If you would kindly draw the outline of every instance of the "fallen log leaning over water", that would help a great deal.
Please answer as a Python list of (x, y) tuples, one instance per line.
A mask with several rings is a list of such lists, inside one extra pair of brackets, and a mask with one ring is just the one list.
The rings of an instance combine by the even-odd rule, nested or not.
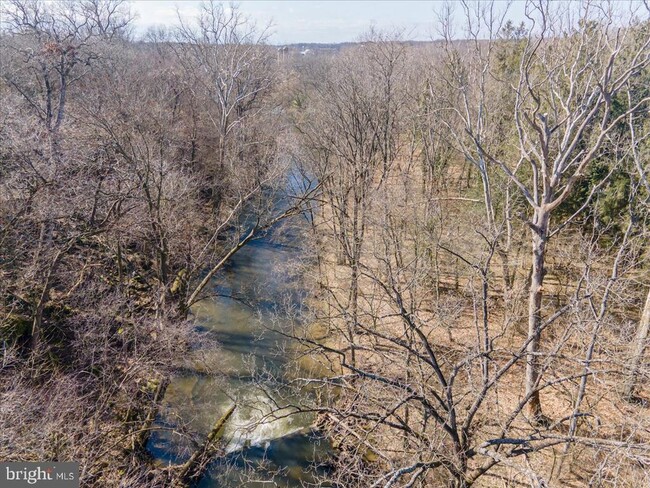
[[(170, 382), (167, 377), (154, 380), (149, 383), (155, 386), (155, 391), (152, 399), (152, 403), (143, 424), (144, 426), (135, 441), (140, 449), (144, 449), (151, 434), (151, 428), (158, 412), (158, 408), (160, 403), (164, 397), (168, 386)], [(136, 446), (134, 443), (133, 450)]]
[(223, 437), (223, 429), (226, 423), (233, 413), (236, 407), (234, 404), (217, 420), (202, 446), (194, 452), (187, 462), (180, 467), (177, 477), (176, 487), (186, 487), (192, 482), (198, 480), (202, 476), (203, 472), (207, 467), (209, 459), (213, 456), (216, 450), (218, 442)]

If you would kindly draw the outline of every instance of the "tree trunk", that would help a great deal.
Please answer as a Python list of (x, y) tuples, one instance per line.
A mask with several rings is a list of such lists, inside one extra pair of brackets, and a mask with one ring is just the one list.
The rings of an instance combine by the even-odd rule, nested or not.
[(144, 449), (151, 434), (153, 423), (159, 410), (159, 406), (165, 395), (168, 386), (170, 382), (167, 377), (158, 379), (158, 383), (149, 408), (147, 415), (144, 421), (138, 436), (134, 440), (133, 449), (139, 448), (140, 449)]
[(258, 228), (253, 227), (246, 236), (241, 239), (236, 245), (232, 247), (220, 261), (207, 273), (199, 284), (192, 293), (184, 306), (181, 310), (182, 313), (186, 313), (190, 308), (198, 299), (198, 297), (201, 292), (214, 276), (233, 255), (243, 247), (251, 240), (255, 237), (255, 232)]
[(177, 477), (176, 487), (182, 487), (190, 486), (192, 482), (196, 482), (202, 476), (204, 471), (207, 466), (207, 462), (213, 455), (223, 434), (223, 430), (226, 423), (232, 415), (237, 405), (233, 404), (217, 421), (208, 435), (203, 445), (194, 452), (185, 464), (181, 465)]
[(538, 356), (539, 352), (542, 321), (542, 306), (545, 256), (550, 214), (544, 207), (536, 207), (532, 225), (532, 259), (531, 276), (529, 288), (528, 337), (526, 368), (526, 395), (529, 399), (527, 407), (531, 419), (535, 421), (542, 421), (542, 409), (539, 392), (537, 391), (541, 370), (540, 361)]
[(498, 244), (497, 245), (496, 252), (500, 259), (502, 270), (503, 278), (502, 276), (504, 286), (503, 293), (504, 300), (508, 299), (513, 287), (513, 284), (510, 272), (510, 266), (508, 253)]
[(30, 346), (33, 353), (38, 351), (43, 339), (42, 326), (43, 315), (45, 307), (50, 295), (50, 289), (52, 285), (52, 277), (58, 265), (60, 259), (67, 250), (68, 248), (58, 251), (49, 267), (41, 293), (35, 307), (33, 318), (30, 342)]
[(355, 332), (358, 322), (358, 285), (359, 287), (358, 278), (358, 265), (356, 261), (352, 265), (350, 298), (351, 317), (348, 323), (348, 339), (350, 343), (350, 363), (352, 367), (356, 367)]
[(635, 341), (632, 345), (633, 352), (628, 364), (626, 378), (624, 393), (624, 398), (628, 401), (633, 401), (635, 397), (635, 393), (636, 385), (643, 354), (648, 342), (648, 338), (650, 334), (650, 291), (649, 289), (645, 303)]
[[(500, 231), (495, 222), (495, 213), (492, 198), (490, 181), (485, 160), (483, 157), (477, 165), (482, 182), (486, 215), (490, 232), (493, 232), (496, 240), (495, 245), (496, 251), (501, 261), (503, 277), (502, 277), (504, 289), (503, 292), (504, 299), (508, 300), (508, 295), (511, 290), (512, 286), (510, 279), (509, 271), (508, 246), (504, 248), (501, 243), (502, 237), (499, 235)], [(508, 210), (506, 207), (506, 219), (508, 216)], [(505, 205), (509, 205), (508, 200)]]

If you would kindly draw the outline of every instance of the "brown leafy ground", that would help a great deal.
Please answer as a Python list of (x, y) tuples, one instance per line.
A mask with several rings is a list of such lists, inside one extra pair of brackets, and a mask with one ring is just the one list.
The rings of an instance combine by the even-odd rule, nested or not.
[[(638, 309), (628, 306), (629, 300), (614, 300), (610, 317), (598, 335), (575, 434), (566, 442), (578, 386), (584, 367), (584, 353), (589, 345), (593, 324), (586, 321), (581, 306), (564, 315), (546, 331), (543, 342), (549, 366), (544, 375), (546, 381), (557, 382), (542, 391), (541, 400), (550, 425), (534, 426), (520, 409), (523, 396), (524, 360), (517, 361), (489, 392), (471, 427), (472, 446), (480, 446), (489, 439), (508, 438), (539, 438), (551, 446), (523, 456), (502, 457), (499, 463), (473, 485), (484, 487), (534, 486), (532, 479), (559, 487), (613, 486), (634, 488), (650, 484), (650, 416), (647, 405), (650, 393), (647, 383), (642, 382), (638, 394), (640, 402), (630, 403), (621, 399), (622, 376), (631, 333), (638, 318)], [(360, 421), (348, 415), (353, 411), (399, 416), (416, 427), (422, 420), (419, 412), (404, 405), (390, 412), (387, 406), (395, 403), (395, 392), (367, 380), (343, 380), (321, 421), (333, 434), (343, 469), (349, 475), (353, 472), (379, 474), (410, 464), (426, 450), (449, 450), (449, 441), (434, 426), (422, 429), (427, 441), (416, 441), (377, 420)], [(446, 373), (475, 350), (480, 319), (476, 300), (480, 281), (472, 270), (447, 259), (440, 263), (438, 277), (417, 289), (414, 299), (424, 332)], [(418, 388), (440, 388), (431, 377), (418, 376), (418, 368), (399, 346), (378, 337), (404, 338), (404, 324), (395, 314), (394, 305), (374, 279), (366, 278), (360, 282), (361, 298), (360, 326), (373, 330), (376, 334), (362, 333), (357, 334), (357, 368), (389, 378), (417, 383)], [(491, 285), (488, 301), (490, 335), (495, 338), (490, 367), (493, 372), (507, 362), (525, 341), (527, 262), (521, 257), (517, 263), (515, 286), (505, 299), (500, 286), (499, 265), (491, 265)], [(310, 337), (321, 341), (328, 347), (343, 350), (348, 344), (341, 308), (349, 292), (349, 267), (337, 263), (332, 242), (325, 240), (323, 247), (330, 250), (320, 261), (319, 279), (321, 294), (312, 304), (318, 317)], [(568, 237), (554, 246), (545, 287), (547, 315), (567, 304), (575, 288), (571, 280), (585, 268), (579, 252)], [(479, 386), (480, 370), (475, 363), (457, 376), (454, 388), (458, 411), (462, 417), (476, 396)], [(310, 359), (332, 375), (343, 375), (350, 372), (340, 368), (340, 356), (331, 353)], [(421, 486), (445, 486), (447, 477), (438, 470), (422, 477)], [(469, 461), (470, 471), (485, 462), (486, 456), (476, 455)], [(364, 258), (367, 268), (378, 267), (377, 258), (367, 251)], [(365, 486), (366, 477), (343, 476), (348, 483)], [(607, 262), (589, 265), (604, 274), (608, 272)], [(367, 248), (377, 248), (376, 230)], [(627, 281), (619, 293), (632, 294)], [(638, 270), (632, 273), (634, 280), (639, 278)]]

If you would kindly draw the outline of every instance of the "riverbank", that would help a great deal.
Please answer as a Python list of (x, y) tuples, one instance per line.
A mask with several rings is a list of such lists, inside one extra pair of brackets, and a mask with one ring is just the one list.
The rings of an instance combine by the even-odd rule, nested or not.
[[(368, 480), (388, 480), (400, 470), (428, 466), (421, 482), (440, 487), (462, 471), (462, 477), (474, 486), (493, 487), (495, 478), (526, 483), (532, 473), (519, 465), (517, 448), (492, 447), (525, 444), (524, 453), (533, 470), (561, 486), (584, 486), (584, 480), (606, 472), (611, 463), (621, 470), (620, 478), (631, 482), (644, 476), (643, 468), (628, 461), (627, 448), (643, 452), (649, 441), (644, 405), (622, 404), (612, 383), (604, 383), (587, 373), (592, 386), (576, 415), (574, 391), (563, 383), (580, 384), (571, 358), (554, 358), (555, 369), (540, 387), (542, 403), (550, 418), (542, 426), (527, 415), (522, 379), (524, 375), (526, 334), (522, 321), (526, 313), (526, 263), (518, 262), (514, 281), (505, 301), (498, 261), (488, 266), (489, 290), (484, 290), (480, 268), (457, 262), (473, 246), (480, 250), (481, 241), (464, 241), (444, 252), (449, 245), (441, 241), (439, 251), (418, 253), (411, 247), (428, 245), (412, 237), (419, 220), (402, 209), (405, 227), (399, 227), (400, 220), (387, 221), (380, 211), (368, 221), (359, 269), (357, 319), (352, 325), (351, 264), (340, 260), (339, 240), (328, 224), (328, 213), (320, 220), (318, 293), (311, 303), (317, 325), (309, 343), (321, 358), (315, 361), (331, 369), (325, 384), (335, 391), (320, 408), (318, 426), (331, 438), (336, 451), (337, 480), (352, 486), (367, 486)], [(590, 336), (574, 333), (576, 315), (570, 313), (552, 322), (548, 343), (575, 350), (584, 348)], [(548, 306), (571, 302), (571, 289), (551, 284), (547, 289), (553, 300)], [(607, 357), (606, 349), (600, 349), (599, 370), (622, 367)], [(558, 242), (549, 262), (563, 260), (564, 247)], [(613, 347), (624, 347), (613, 332), (601, 338)], [(401, 239), (386, 238), (387, 225), (398, 226)], [(442, 210), (450, 219), (457, 207), (448, 205)], [(556, 270), (559, 285), (566, 279), (560, 268)], [(457, 270), (437, 277), (438, 269)], [(488, 354), (482, 353), (485, 337), (488, 341)], [(454, 438), (456, 425), (462, 437)], [(468, 235), (463, 227), (456, 232)], [(438, 245), (432, 239), (428, 248)], [(470, 220), (463, 225), (477, 225)]]
[(312, 392), (298, 384), (301, 378), (314, 373), (313, 368), (299, 362), (300, 353), (290, 336), (304, 327), (300, 310), (308, 294), (302, 273), (309, 264), (301, 246), (304, 221), (296, 217), (239, 250), (210, 284), (208, 297), (192, 308), (192, 318), (198, 331), (215, 344), (207, 349), (199, 348), (188, 357), (182, 371), (173, 377), (165, 398), (164, 408), (147, 448), (160, 463), (182, 464), (188, 460), (196, 445), (208, 436), (215, 421), (234, 404), (235, 408), (222, 430), (223, 450), (221, 457), (211, 461), (199, 486), (255, 486), (253, 479), (260, 478), (286, 486), (300, 486), (301, 482), (311, 480), (310, 465), (315, 458), (324, 463), (326, 445), (317, 433), (312, 432), (313, 414), (299, 412), (292, 406), (305, 404)]

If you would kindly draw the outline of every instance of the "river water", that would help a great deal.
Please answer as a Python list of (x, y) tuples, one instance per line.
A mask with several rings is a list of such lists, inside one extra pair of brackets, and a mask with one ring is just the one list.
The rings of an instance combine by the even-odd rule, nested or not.
[(303, 327), (298, 316), (307, 293), (301, 285), (300, 265), (305, 253), (296, 245), (307, 222), (296, 216), (291, 222), (250, 243), (239, 251), (214, 279), (212, 290), (216, 296), (200, 302), (191, 310), (198, 329), (219, 344), (215, 347), (196, 351), (196, 357), (189, 358), (183, 372), (172, 379), (164, 399), (164, 405), (155, 430), (149, 441), (148, 449), (158, 461), (166, 464), (183, 462), (194, 448), (188, 437), (202, 443), (214, 424), (233, 403), (237, 406), (225, 429), (226, 457), (213, 462), (198, 487), (286, 487), (301, 486), (313, 480), (314, 474), (324, 470), (329, 449), (326, 441), (310, 428), (314, 416), (283, 407), (304, 403), (312, 393), (294, 386), (296, 378), (303, 378), (311, 373), (300, 368), (293, 359), (297, 350), (293, 341), (274, 331), (290, 332), (294, 327)]

